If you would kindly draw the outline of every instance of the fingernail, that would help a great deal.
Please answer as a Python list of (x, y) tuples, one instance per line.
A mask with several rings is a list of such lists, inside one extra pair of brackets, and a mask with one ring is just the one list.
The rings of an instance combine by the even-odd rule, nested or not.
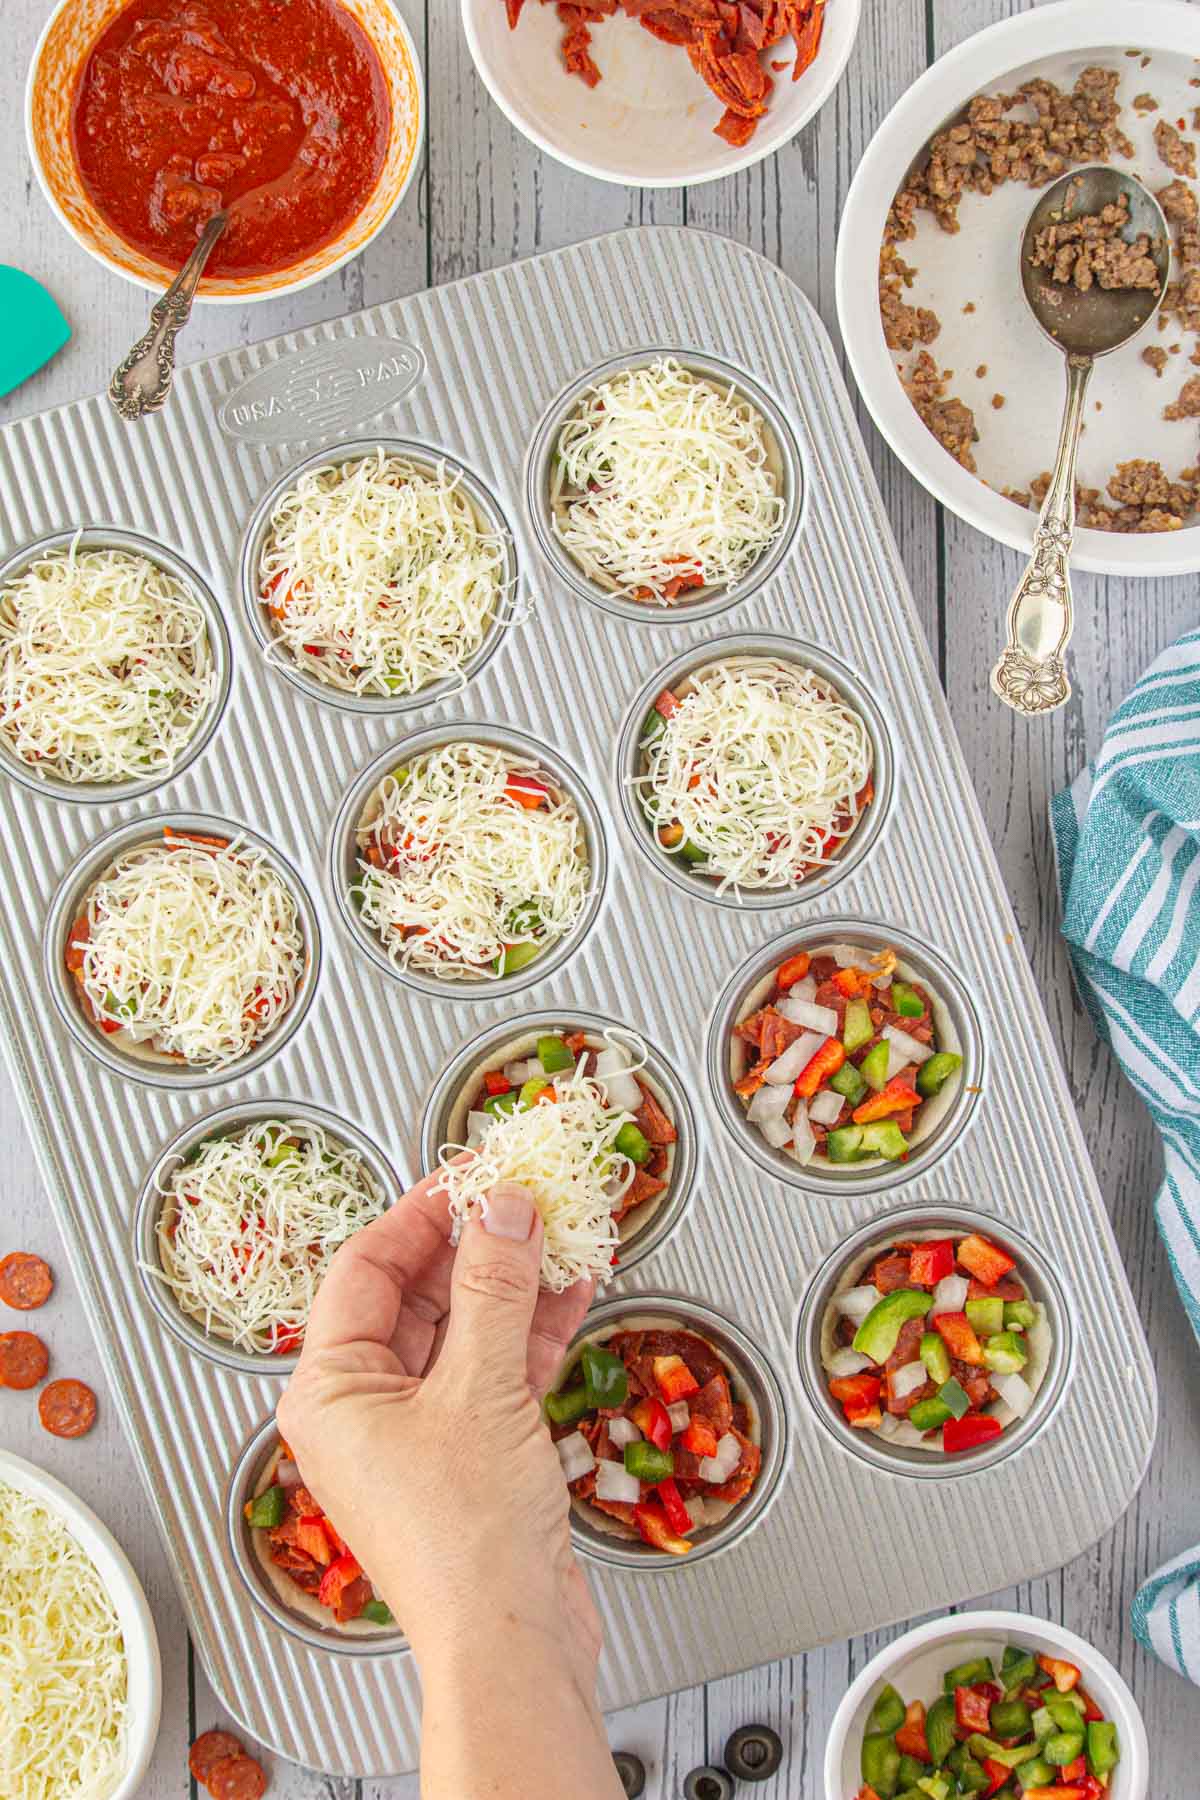
[(533, 1224), (534, 1208), (532, 1195), (526, 1187), (514, 1181), (502, 1181), (493, 1186), (486, 1196), (482, 1216), (483, 1226), (490, 1234), (518, 1241), (527, 1241)]

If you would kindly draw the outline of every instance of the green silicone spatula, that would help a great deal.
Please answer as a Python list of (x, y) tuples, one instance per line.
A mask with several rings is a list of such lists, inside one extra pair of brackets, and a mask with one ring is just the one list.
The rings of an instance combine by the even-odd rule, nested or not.
[(39, 282), (20, 269), (0, 264), (0, 396), (8, 394), (51, 359), (70, 338), (70, 328), (55, 300)]

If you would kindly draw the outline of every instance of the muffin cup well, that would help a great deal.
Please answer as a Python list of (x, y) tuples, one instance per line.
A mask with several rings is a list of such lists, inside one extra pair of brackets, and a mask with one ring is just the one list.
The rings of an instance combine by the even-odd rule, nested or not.
[[(247, 827), (213, 814), (178, 812), (138, 818), (99, 839), (64, 877), (52, 899), (43, 935), (43, 974), (61, 1021), (84, 1050), (112, 1072), (150, 1086), (179, 1090), (191, 1090), (231, 1083), (258, 1068), (284, 1048), (302, 1024), (316, 990), (321, 960), (321, 940), (317, 915), (306, 887), (295, 868), (268, 840)], [(264, 854), (295, 900), (304, 949), (304, 964), (288, 1014), (244, 1056), (218, 1067), (191, 1067), (148, 1051), (138, 1054), (119, 1048), (85, 1016), (64, 960), (68, 937), (91, 887), (126, 851), (144, 843), (161, 842), (165, 826), (184, 833), (212, 834), (243, 842)]]
[[(583, 373), (557, 395), (539, 422), (525, 460), (524, 483), (526, 506), (540, 549), (556, 575), (573, 593), (612, 615), (642, 623), (673, 624), (711, 617), (756, 594), (778, 569), (790, 551), (801, 522), (805, 492), (803, 461), (798, 442), (784, 411), (754, 377), (720, 358), (677, 346), (659, 346), (617, 356)], [(693, 597), (664, 605), (627, 599), (586, 575), (554, 532), (550, 496), (552, 470), (560, 431), (589, 388), (627, 370), (639, 368), (665, 357), (672, 357), (686, 370), (720, 388), (734, 386), (762, 417), (770, 459), (777, 475), (786, 508), (780, 532), (742, 579), (733, 585), (695, 589)]]
[[(357, 947), (386, 975), (418, 991), (440, 999), (479, 1001), (502, 998), (540, 981), (562, 966), (579, 948), (598, 917), (607, 882), (607, 851), (602, 817), (581, 775), (565, 758), (519, 730), (467, 720), (450, 726), (433, 727), (382, 750), (359, 775), (342, 799), (330, 834), (328, 861), (330, 881), (339, 916)], [(373, 793), (390, 769), (456, 741), (475, 742), (511, 751), (515, 756), (535, 760), (576, 806), (583, 829), (590, 872), (590, 890), (583, 914), (573, 930), (547, 947), (546, 951), (525, 967), (508, 976), (440, 979), (422, 972), (399, 968), (388, 956), (377, 933), (365, 926), (348, 893), (359, 875), (356, 835), (359, 822)]]
[[(520, 571), (513, 532), (498, 500), (477, 474), (454, 456), (428, 444), (382, 436), (355, 440), (318, 452), (289, 467), (260, 499), (245, 530), (239, 560), (239, 582), (246, 619), (265, 660), (297, 690), (320, 702), (346, 712), (370, 715), (397, 716), (431, 706), (457, 693), (485, 668), (498, 647), (503, 632), (511, 624)], [(485, 529), (503, 538), (506, 552), (493, 615), (475, 652), (462, 665), (457, 676), (442, 678), (408, 694), (390, 696), (355, 694), (321, 683), (298, 666), (276, 636), (259, 590), (259, 564), (274, 507), (285, 492), (306, 472), (361, 459), (375, 452), (406, 459), (435, 477), (440, 466), (458, 478), (459, 486)]]
[[(1074, 1336), (1071, 1301), (1054, 1267), (1036, 1244), (1006, 1221), (951, 1202), (933, 1202), (883, 1214), (836, 1244), (814, 1274), (802, 1302), (797, 1335), (797, 1355), (802, 1386), (820, 1425), (845, 1449), (876, 1468), (917, 1479), (946, 1480), (989, 1470), (1024, 1448), (1053, 1416), (1067, 1388), (1074, 1364)], [(954, 1453), (934, 1452), (892, 1443), (876, 1433), (851, 1427), (828, 1390), (829, 1377), (822, 1362), (822, 1328), (835, 1292), (855, 1283), (880, 1253), (897, 1241), (934, 1236), (967, 1235), (977, 1232), (1011, 1251), (1031, 1298), (1045, 1307), (1051, 1338), (1047, 1364), (1029, 1413), (1005, 1427), (1004, 1434), (973, 1450)]]

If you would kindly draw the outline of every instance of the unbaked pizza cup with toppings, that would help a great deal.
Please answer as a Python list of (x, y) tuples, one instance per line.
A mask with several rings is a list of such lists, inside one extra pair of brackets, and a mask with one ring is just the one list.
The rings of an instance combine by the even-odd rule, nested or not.
[(1074, 1356), (1071, 1308), (1056, 1268), (1027, 1233), (996, 1217), (947, 1201), (887, 1213), (839, 1242), (816, 1271), (804, 1298), (798, 1328), (798, 1359), (803, 1386), (818, 1421), (844, 1447), (878, 1467), (919, 1478), (942, 1478), (988, 1468), (1027, 1444), (1052, 1416), (1066, 1388)]
[(654, 673), (627, 712), (618, 742), (616, 776), (623, 816), (637, 849), (664, 878), (693, 898), (746, 911), (790, 907), (823, 893), (861, 864), (884, 830), (892, 802), (893, 760), (889, 730), (876, 699), (850, 668), (825, 650), (781, 634), (743, 634), (692, 647)]
[(304, 1101), (240, 1102), (189, 1124), (166, 1145), (146, 1177), (135, 1211), (132, 1248), (144, 1295), (165, 1327), (194, 1354), (243, 1373), (286, 1376), (296, 1366), (315, 1295), (339, 1246), (393, 1205), (403, 1189), (393, 1168), (376, 1144), (354, 1125)]
[(614, 1019), (583, 1011), (556, 1008), (493, 1025), (461, 1050), (439, 1078), (425, 1110), (421, 1131), (421, 1165), (427, 1174), (440, 1169), (451, 1215), (459, 1221), (482, 1215), (488, 1190), (499, 1180), (515, 1180), (530, 1188), (546, 1229), (541, 1284), (558, 1292), (587, 1276), (600, 1287), (644, 1261), (675, 1229), (688, 1202), (696, 1167), (696, 1127), (687, 1089), (665, 1055), (641, 1033)]
[(782, 1386), (764, 1355), (733, 1323), (708, 1306), (679, 1296), (648, 1294), (609, 1302), (591, 1312), (543, 1406), (571, 1496), (571, 1531), (577, 1547), (596, 1561), (634, 1570), (681, 1568), (729, 1547), (760, 1519), (778, 1484), (786, 1456), (787, 1422)]
[(518, 567), (513, 536), (499, 503), (480, 477), (454, 457), (424, 444), (396, 439), (364, 439), (318, 453), (285, 472), (257, 505), (243, 541), (240, 564), (242, 598), (251, 629), (265, 657), (294, 687), (327, 704), (358, 713), (396, 714), (427, 706), (462, 689), (483, 668), (516, 618)]
[(378, 1656), (408, 1649), (401, 1626), (362, 1569), (349, 1546), (304, 1483), (302, 1475), (272, 1416), (260, 1425), (242, 1451), (228, 1486), (226, 1527), (233, 1562), (254, 1603), (285, 1633), (319, 1650), (350, 1656)]
[(341, 803), (330, 840), (330, 876), (340, 915), (355, 944), (385, 973), (437, 998), (488, 999), (520, 989), (549, 975), (576, 951), (595, 919), (605, 890), (607, 859), (602, 818), (581, 776), (561, 754), (510, 728), (472, 721), (425, 731), (379, 753), (355, 781)]
[(740, 1146), (759, 1166), (793, 1186), (816, 1192), (877, 1192), (925, 1172), (948, 1151), (969, 1124), (983, 1089), (986, 1059), (980, 1018), (962, 977), (941, 951), (882, 921), (835, 917), (783, 935), (769, 943), (731, 977), (712, 1016), (707, 1051), (708, 1076), (722, 1121)]
[(61, 1019), (82, 1048), (119, 1074), (156, 1087), (192, 1089), (242, 1077), (277, 1053), (299, 1028), (315, 992), (320, 962), (320, 934), (315, 910), (298, 872), (272, 843), (246, 826), (199, 813), (177, 813), (133, 821), (98, 841), (62, 881), (51, 904), (43, 939), (44, 975)]
[(676, 346), (621, 356), (590, 370), (556, 397), (539, 424), (525, 462), (526, 505), (542, 552), (569, 590), (614, 615), (650, 623), (709, 617), (757, 592), (787, 556), (801, 520), (804, 470), (797, 442), (783, 410), (753, 376), (717, 358)]
[(0, 564), (0, 766), (31, 791), (63, 801), (100, 803), (137, 797), (181, 774), (200, 754), (216, 729), (228, 695), (231, 668), (228, 634), (213, 592), (197, 571), (169, 548), (121, 527), (98, 526), (51, 534), (15, 552)]

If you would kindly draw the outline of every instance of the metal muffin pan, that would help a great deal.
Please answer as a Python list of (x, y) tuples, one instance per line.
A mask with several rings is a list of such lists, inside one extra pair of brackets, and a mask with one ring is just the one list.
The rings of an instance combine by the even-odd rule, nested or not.
[[(770, 941), (752, 960), (737, 967), (718, 1001), (709, 1028), (707, 1057), (708, 1079), (721, 1121), (744, 1153), (768, 1173), (796, 1188), (835, 1195), (848, 1192), (879, 1193), (915, 1179), (947, 1153), (970, 1123), (985, 1087), (986, 1056), (981, 1018), (965, 982), (945, 954), (886, 921), (835, 916), (816, 924), (807, 924)], [(963, 1055), (963, 1066), (938, 1095), (924, 1102), (917, 1115), (910, 1156), (902, 1163), (873, 1159), (861, 1165), (811, 1162), (803, 1166), (782, 1150), (774, 1150), (751, 1122), (732, 1085), (731, 1052), (734, 1026), (751, 1010), (750, 999), (788, 954), (840, 943), (861, 946), (867, 956), (889, 947), (897, 950), (900, 970), (929, 991), (940, 1049)]]
[[(1065, 1393), (1074, 1362), (1074, 1302), (1046, 1253), (1009, 1222), (969, 1207), (948, 1203), (932, 1203), (885, 1213), (835, 1247), (815, 1273), (804, 1298), (797, 1330), (797, 1359), (804, 1392), (819, 1422), (846, 1450), (877, 1469), (922, 1479), (945, 1481), (989, 1471), (1024, 1449), (1052, 1418)], [(1006, 1427), (1003, 1436), (975, 1450), (948, 1455), (895, 1444), (874, 1433), (849, 1427), (840, 1406), (831, 1398), (821, 1356), (822, 1322), (834, 1295), (850, 1275), (863, 1276), (877, 1255), (891, 1244), (911, 1237), (967, 1235), (975, 1231), (1010, 1250), (1031, 1298), (1045, 1307), (1052, 1334), (1051, 1356), (1028, 1415)]]
[[(494, 494), (468, 464), (429, 443), (382, 435), (330, 445), (286, 469), (258, 502), (247, 525), (241, 547), (239, 580), (244, 613), (262, 654), (269, 665), (306, 694), (320, 702), (353, 713), (394, 717), (423, 709), (468, 685), (485, 667), (498, 648), (517, 602), (519, 569), (511, 525)], [(478, 648), (463, 664), (458, 678), (444, 678), (416, 691), (391, 697), (351, 693), (323, 683), (299, 666), (276, 637), (261, 598), (258, 575), (261, 556), (275, 506), (300, 477), (313, 470), (356, 460), (377, 450), (409, 461), (432, 475), (443, 465), (453, 476), (482, 524), (505, 541), (506, 559), (499, 586), (495, 611)]]
[(214, 695), (172, 768), (135, 780), (113, 783), (69, 783), (50, 773), (38, 774), (14, 753), (5, 735), (0, 732), (0, 769), (40, 796), (75, 804), (104, 804), (138, 798), (181, 776), (201, 754), (219, 726), (226, 705), (231, 681), (231, 649), (225, 618), (205, 577), (166, 544), (119, 526), (96, 524), (80, 528), (56, 531), (27, 543), (0, 562), (0, 590), (40, 558), (68, 549), (77, 541), (79, 549), (113, 549), (143, 556), (192, 592), (204, 614), (215, 681)]
[[(853, 872), (872, 851), (885, 830), (894, 798), (894, 761), (889, 730), (883, 710), (857, 673), (831, 652), (795, 637), (760, 632), (707, 638), (657, 669), (634, 699), (621, 726), (617, 747), (615, 779), (626, 830), (654, 870), (690, 897), (739, 911), (766, 912), (792, 908), (821, 896)], [(829, 867), (785, 889), (747, 889), (718, 892), (719, 882), (661, 848), (639, 801), (635, 780), (641, 772), (641, 744), (645, 719), (658, 695), (714, 664), (744, 659), (768, 659), (800, 664), (833, 685), (863, 721), (872, 746), (874, 798)]]
[(394, 1169), (373, 1141), (348, 1120), (336, 1118), (310, 1103), (283, 1099), (273, 1102), (245, 1101), (226, 1106), (191, 1121), (161, 1150), (146, 1175), (134, 1212), (131, 1249), (145, 1298), (167, 1330), (196, 1355), (229, 1369), (254, 1375), (288, 1376), (299, 1360), (299, 1353), (275, 1354), (238, 1349), (232, 1342), (205, 1330), (202, 1324), (182, 1309), (160, 1273), (159, 1224), (164, 1198), (159, 1186), (201, 1141), (217, 1135), (229, 1136), (262, 1121), (303, 1121), (319, 1127), (341, 1146), (355, 1151), (391, 1206), (403, 1190)]
[[(571, 957), (594, 924), (604, 896), (608, 863), (604, 826), (598, 808), (582, 776), (554, 750), (511, 728), (472, 720), (452, 725), (435, 726), (386, 747), (359, 775), (345, 795), (335, 819), (329, 842), (329, 878), (341, 921), (355, 943), (383, 973), (428, 996), (438, 999), (485, 1000), (511, 995), (545, 979)], [(360, 876), (356, 835), (360, 819), (374, 791), (391, 769), (455, 741), (480, 743), (506, 749), (519, 758), (532, 758), (576, 806), (583, 830), (590, 871), (589, 893), (581, 919), (570, 933), (550, 946), (534, 963), (503, 977), (441, 980), (418, 971), (401, 968), (389, 958), (377, 933), (365, 927), (349, 891)]]
[[(194, 1638), (220, 1699), (252, 1738), (326, 1773), (390, 1774), (416, 1765), (420, 1692), (409, 1656), (335, 1654), (286, 1630), (240, 1580), (227, 1525), (229, 1484), (250, 1438), (279, 1396), (276, 1378), (224, 1369), (175, 1338), (145, 1299), (132, 1251), (131, 1218), (149, 1166), (203, 1108), (291, 1100), (355, 1122), (407, 1182), (419, 1168), (422, 1107), (467, 1040), (536, 1011), (558, 1022), (579, 1011), (617, 1020), (663, 1052), (695, 1116), (696, 1174), (685, 1216), (615, 1284), (614, 1298), (679, 1295), (747, 1331), (783, 1388), (791, 1450), (769, 1506), (726, 1550), (671, 1572), (672, 1631), (644, 1627), (646, 1588), (668, 1578), (586, 1559), (609, 1644), (600, 1669), (603, 1706), (613, 1708), (1006, 1586), (1072, 1558), (1112, 1525), (1140, 1481), (1154, 1433), (1154, 1374), (1061, 1069), (828, 339), (806, 301), (785, 277), (745, 249), (691, 230), (638, 228), (179, 371), (169, 410), (151, 432), (130, 431), (100, 396), (0, 431), (0, 544), (24, 544), (83, 519), (119, 520), (206, 571), (229, 623), (237, 669), (225, 715), (202, 756), (153, 796), (93, 810), (54, 802), (0, 776), (0, 1030), (81, 1297), (93, 1324), (106, 1392), (122, 1415), (176, 1574)], [(1104, 1293), (1104, 1309), (1077, 1317), (1074, 1367), (1046, 1423), (989, 1474), (989, 1506), (972, 1479), (921, 1482), (850, 1456), (807, 1402), (796, 1360), (797, 1318), (814, 1269), (894, 1198), (865, 1187), (798, 1193), (751, 1160), (722, 1124), (705, 1063), (708, 1028), (720, 993), (782, 928), (832, 930), (838, 915), (896, 924), (949, 951), (978, 1017), (988, 1061), (970, 1130), (901, 1190), (912, 1206), (983, 1195), (998, 1224), (1068, 1250), (1075, 1291)], [(791, 634), (850, 669), (881, 709), (897, 770), (886, 831), (831, 884), (797, 891), (785, 915), (703, 903), (694, 886), (664, 882), (629, 831), (613, 754), (636, 697), (677, 656), (718, 656), (737, 634), (681, 610), (654, 629), (580, 601), (536, 548), (524, 511), (525, 455), (554, 396), (609, 359), (672, 343), (724, 359), (773, 396), (798, 442), (806, 487), (802, 525), (769, 581), (738, 600), (743, 634)], [(326, 462), (339, 439), (305, 443), (294, 354), (343, 339), (408, 347), (424, 373), (379, 420), (379, 438), (438, 447), (488, 481), (537, 601), (465, 689), (425, 694), (411, 724), (313, 697), (270, 666), (239, 594), (238, 546), (264, 495), (309, 452)], [(592, 928), (518, 997), (501, 991), (464, 1008), (385, 976), (342, 928), (330, 873), (330, 832), (346, 790), (406, 729), (452, 731), (481, 718), (526, 734), (573, 769), (596, 805), (609, 857), (605, 898)], [(48, 995), (42, 940), (64, 869), (76, 889), (103, 832), (159, 830), (158, 807), (245, 822), (287, 857), (317, 913), (323, 966), (308, 1017), (251, 1069), (202, 1074), (203, 1095), (129, 1079), (100, 1061)], [(224, 436), (217, 415), (251, 375), (276, 444)], [(1016, 1529), (1035, 1493), (1037, 1531)], [(363, 437), (347, 412), (344, 439)]]
[[(525, 461), (525, 505), (540, 549), (557, 579), (579, 597), (617, 617), (640, 623), (675, 623), (712, 617), (753, 596), (770, 579), (787, 556), (802, 519), (806, 489), (802, 453), (786, 412), (775, 397), (743, 367), (679, 344), (650, 347), (612, 357), (572, 381), (552, 400), (535, 432)], [(733, 387), (757, 411), (763, 423), (769, 464), (774, 470), (785, 507), (781, 530), (744, 577), (732, 586), (707, 586), (668, 605), (627, 599), (587, 575), (554, 532), (550, 497), (552, 472), (559, 434), (588, 389), (621, 373), (672, 356), (686, 370), (720, 388)]]

